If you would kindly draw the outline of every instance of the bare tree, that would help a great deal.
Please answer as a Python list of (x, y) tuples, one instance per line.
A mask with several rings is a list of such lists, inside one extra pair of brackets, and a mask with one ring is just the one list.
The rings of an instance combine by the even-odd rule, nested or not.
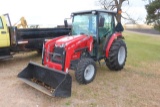
[[(126, 2), (124, 1), (128, 2), (129, 5), (129, 0), (99, 0), (98, 2), (102, 7), (103, 8), (107, 10), (113, 10), (117, 9), (117, 12), (121, 11), (121, 9), (123, 2)], [(121, 13), (118, 13), (116, 18), (117, 20), (117, 22), (121, 22), (121, 17), (122, 17)]]
[[(132, 24), (138, 24), (138, 21), (142, 21), (142, 19), (139, 17), (137, 19), (132, 18), (127, 12), (122, 12), (125, 13), (125, 15), (127, 16), (125, 17), (121, 15), (122, 18), (129, 21), (129, 23), (132, 23)], [(126, 18), (126, 17), (128, 17)]]
[(113, 0), (100, 0), (98, 1), (100, 5), (101, 6), (103, 6), (101, 7), (107, 10), (114, 10), (116, 8), (115, 4)]

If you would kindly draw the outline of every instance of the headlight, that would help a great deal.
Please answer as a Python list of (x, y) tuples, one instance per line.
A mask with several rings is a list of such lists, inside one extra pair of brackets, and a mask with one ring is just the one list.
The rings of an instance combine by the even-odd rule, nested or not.
[(65, 47), (65, 44), (64, 43), (60, 45), (61, 48)]
[(57, 47), (59, 46), (55, 44), (55, 47)]
[(65, 47), (65, 43), (64, 43), (60, 45), (55, 44), (55, 47), (60, 47), (61, 48)]

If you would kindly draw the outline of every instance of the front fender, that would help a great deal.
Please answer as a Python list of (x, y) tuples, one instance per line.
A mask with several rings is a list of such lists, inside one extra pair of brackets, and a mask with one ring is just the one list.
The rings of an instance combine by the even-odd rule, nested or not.
[(114, 40), (120, 37), (123, 38), (123, 37), (121, 32), (117, 32), (113, 34), (110, 38), (108, 42), (105, 50), (106, 52), (106, 57), (108, 58), (109, 55), (109, 51)]

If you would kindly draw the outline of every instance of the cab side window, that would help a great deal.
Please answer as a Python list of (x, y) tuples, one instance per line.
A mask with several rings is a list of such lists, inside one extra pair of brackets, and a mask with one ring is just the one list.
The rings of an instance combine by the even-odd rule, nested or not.
[(113, 15), (112, 15), (108, 13), (100, 13), (99, 18), (99, 36), (100, 38), (106, 36), (111, 35), (114, 31), (114, 27), (113, 26), (114, 22), (113, 19)]
[(0, 20), (0, 29), (3, 29), (3, 23), (1, 17)]

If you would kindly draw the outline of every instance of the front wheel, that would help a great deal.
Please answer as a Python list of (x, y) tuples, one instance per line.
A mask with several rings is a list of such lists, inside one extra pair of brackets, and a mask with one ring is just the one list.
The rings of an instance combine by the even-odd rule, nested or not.
[(127, 48), (125, 42), (121, 39), (118, 39), (114, 40), (114, 41), (110, 49), (109, 53), (109, 57), (105, 59), (106, 64), (110, 70), (114, 70), (117, 71), (123, 69), (124, 66), (126, 61), (127, 53)]
[(81, 84), (87, 84), (91, 82), (92, 82), (95, 77), (97, 68), (96, 69), (96, 65), (93, 59), (89, 58), (82, 58), (77, 65), (76, 71), (75, 74), (76, 80)]

